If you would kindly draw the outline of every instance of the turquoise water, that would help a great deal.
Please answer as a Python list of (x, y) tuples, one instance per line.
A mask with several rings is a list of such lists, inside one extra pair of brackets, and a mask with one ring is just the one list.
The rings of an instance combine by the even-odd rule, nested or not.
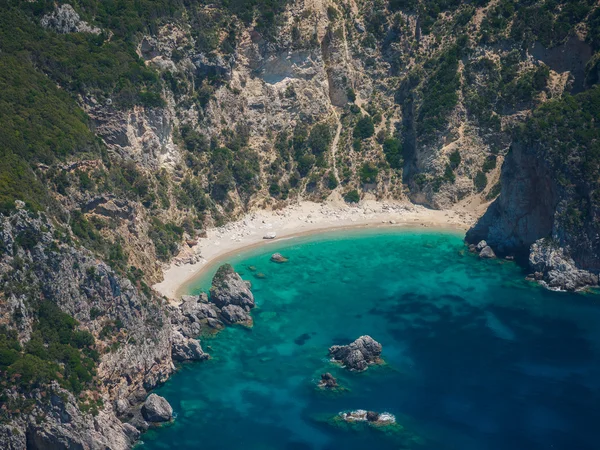
[[(156, 392), (169, 400), (177, 415), (175, 422), (143, 434), (143, 449), (380, 449), (402, 448), (476, 450), (524, 449), (583, 450), (600, 448), (600, 297), (550, 292), (524, 281), (522, 271), (513, 263), (502, 261), (482, 261), (466, 252), (460, 235), (447, 233), (362, 230), (278, 242), (229, 259), (244, 278), (252, 282), (257, 304), (252, 330), (232, 326), (213, 337), (200, 340), (213, 359), (203, 363), (187, 364)], [(327, 361), (327, 350), (330, 345), (348, 343), (367, 333), (383, 345), (384, 366), (371, 367), (364, 373), (349, 373)], [(329, 420), (342, 410), (363, 409), (392, 412), (401, 426), (390, 429), (341, 427)], [(346, 391), (328, 394), (316, 389), (316, 381), (325, 370), (333, 373)], [(290, 258), (288, 263), (278, 265), (268, 260), (275, 250)], [(210, 284), (211, 272), (193, 286), (193, 291), (206, 290)]]

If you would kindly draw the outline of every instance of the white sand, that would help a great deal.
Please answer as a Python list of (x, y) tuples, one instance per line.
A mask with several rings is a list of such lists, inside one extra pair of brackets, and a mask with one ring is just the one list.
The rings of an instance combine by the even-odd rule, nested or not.
[[(184, 293), (186, 284), (195, 278), (212, 263), (221, 260), (229, 254), (234, 254), (245, 248), (272, 243), (284, 238), (326, 231), (339, 228), (362, 227), (425, 227), (466, 230), (475, 222), (476, 216), (467, 211), (433, 210), (408, 203), (364, 201), (358, 206), (349, 206), (341, 202), (318, 203), (302, 202), (277, 211), (259, 210), (250, 213), (242, 220), (230, 223), (222, 227), (207, 230), (207, 238), (199, 239), (198, 244), (191, 248), (187, 244), (164, 272), (164, 280), (152, 287), (158, 292), (171, 300), (176, 300)], [(277, 237), (273, 240), (262, 239), (268, 232), (275, 232)]]

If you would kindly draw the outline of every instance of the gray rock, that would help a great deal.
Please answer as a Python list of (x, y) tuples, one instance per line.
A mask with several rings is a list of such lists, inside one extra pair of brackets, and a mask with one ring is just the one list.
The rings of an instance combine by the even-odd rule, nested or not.
[(486, 246), (480, 251), (479, 256), (480, 258), (485, 259), (491, 259), (496, 257), (496, 256), (493, 250), (490, 246)]
[(118, 415), (123, 415), (130, 407), (131, 406), (129, 402), (125, 399), (117, 399), (115, 402), (115, 409)]
[(542, 283), (546, 287), (557, 290), (574, 291), (590, 286), (597, 286), (599, 282), (598, 275), (585, 270), (579, 269), (573, 259), (565, 253), (564, 249), (547, 240), (540, 239), (531, 246), (529, 260), (529, 264), (535, 271), (534, 278)]
[(228, 263), (219, 268), (212, 281), (212, 285), (210, 289), (210, 300), (221, 309), (228, 305), (235, 305), (241, 307), (247, 312), (255, 306), (255, 303), (253, 295), (249, 288), (248, 284), (238, 275)]
[(277, 235), (276, 232), (267, 232), (263, 237), (263, 239), (270, 240), (275, 239)]
[(183, 337), (179, 332), (175, 332), (174, 335), (172, 350), (172, 358), (176, 361), (199, 361), (208, 359), (209, 355), (204, 352), (200, 344), (197, 339)]
[(488, 246), (487, 242), (485, 240), (481, 240), (475, 247), (478, 252), (482, 251), (484, 248)]
[(251, 324), (252, 320), (251, 316), (241, 307), (237, 305), (228, 305), (223, 307), (221, 311), (221, 315), (226, 322), (230, 324)]
[(173, 417), (173, 409), (166, 399), (156, 394), (152, 393), (147, 398), (142, 407), (141, 412), (145, 420), (149, 422), (165, 422), (170, 421)]
[(288, 258), (285, 257), (279, 253), (275, 253), (271, 256), (270, 260), (273, 262), (279, 263), (283, 263), (288, 262)]
[(51, 13), (46, 15), (41, 19), (40, 24), (45, 28), (52, 29), (58, 33), (65, 34), (79, 32), (83, 32), (95, 34), (99, 34), (102, 32), (99, 28), (90, 26), (87, 22), (83, 21), (70, 4), (64, 4), (59, 6)]
[(370, 337), (365, 335), (360, 337), (349, 345), (341, 346), (336, 345), (329, 348), (329, 356), (335, 361), (341, 362), (347, 369), (357, 371), (363, 371), (367, 369), (368, 365), (380, 362), (380, 357), (382, 349), (381, 345)]

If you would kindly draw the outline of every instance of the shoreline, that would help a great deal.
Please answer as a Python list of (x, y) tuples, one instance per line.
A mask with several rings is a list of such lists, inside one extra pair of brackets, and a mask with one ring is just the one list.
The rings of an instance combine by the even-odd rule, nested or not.
[[(286, 240), (322, 233), (365, 228), (407, 229), (414, 228), (465, 231), (475, 222), (476, 217), (467, 211), (443, 210), (431, 210), (421, 206), (403, 202), (380, 202), (368, 200), (352, 207), (340, 202), (321, 203), (303, 202), (289, 206), (280, 210), (259, 210), (248, 213), (244, 218), (217, 228), (207, 230), (207, 237), (199, 239), (197, 244), (191, 247), (184, 243), (182, 250), (163, 271), (163, 281), (152, 286), (156, 291), (174, 303), (179, 303), (180, 297), (185, 294), (188, 286), (208, 269), (224, 259), (240, 252)], [(276, 232), (276, 239), (263, 239), (266, 234)]]

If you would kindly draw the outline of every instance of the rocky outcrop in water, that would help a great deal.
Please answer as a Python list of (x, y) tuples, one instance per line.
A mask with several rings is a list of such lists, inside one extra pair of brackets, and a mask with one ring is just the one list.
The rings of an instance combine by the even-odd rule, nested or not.
[(347, 369), (355, 371), (363, 371), (367, 369), (369, 365), (382, 362), (380, 357), (383, 347), (369, 336), (365, 335), (360, 337), (350, 344), (341, 346), (337, 345), (330, 347), (329, 351), (329, 355), (334, 361), (341, 362)]
[(538, 278), (545, 287), (571, 291), (598, 284), (598, 274), (600, 270), (600, 232), (597, 207), (592, 207), (596, 202), (591, 194), (594, 189), (593, 183), (583, 181), (587, 175), (582, 175), (583, 168), (575, 161), (582, 161), (580, 156), (574, 156), (570, 164), (565, 161), (555, 163), (551, 161), (551, 151), (545, 146), (533, 144), (515, 143), (502, 168), (501, 183), (502, 188), (500, 196), (492, 203), (483, 217), (466, 233), (466, 242), (477, 243), (483, 239), (499, 256), (520, 255), (533, 270), (541, 274)]
[(279, 263), (283, 263), (288, 262), (288, 258), (285, 257), (279, 253), (275, 253), (271, 256), (270, 260), (273, 262)]
[(331, 389), (335, 389), (339, 387), (339, 386), (335, 377), (330, 373), (324, 373), (322, 374), (321, 375), (321, 379), (318, 384), (319, 388)]
[(252, 325), (252, 319), (249, 313), (251, 309), (255, 307), (254, 297), (250, 289), (250, 284), (242, 279), (239, 274), (234, 271), (231, 265), (225, 264), (220, 267), (212, 280), (212, 284), (210, 290), (210, 301), (219, 308), (220, 317), (226, 322), (230, 324), (239, 324)]
[(153, 393), (148, 396), (141, 409), (142, 414), (145, 420), (153, 423), (170, 421), (173, 417), (173, 410), (170, 404), (165, 398)]

